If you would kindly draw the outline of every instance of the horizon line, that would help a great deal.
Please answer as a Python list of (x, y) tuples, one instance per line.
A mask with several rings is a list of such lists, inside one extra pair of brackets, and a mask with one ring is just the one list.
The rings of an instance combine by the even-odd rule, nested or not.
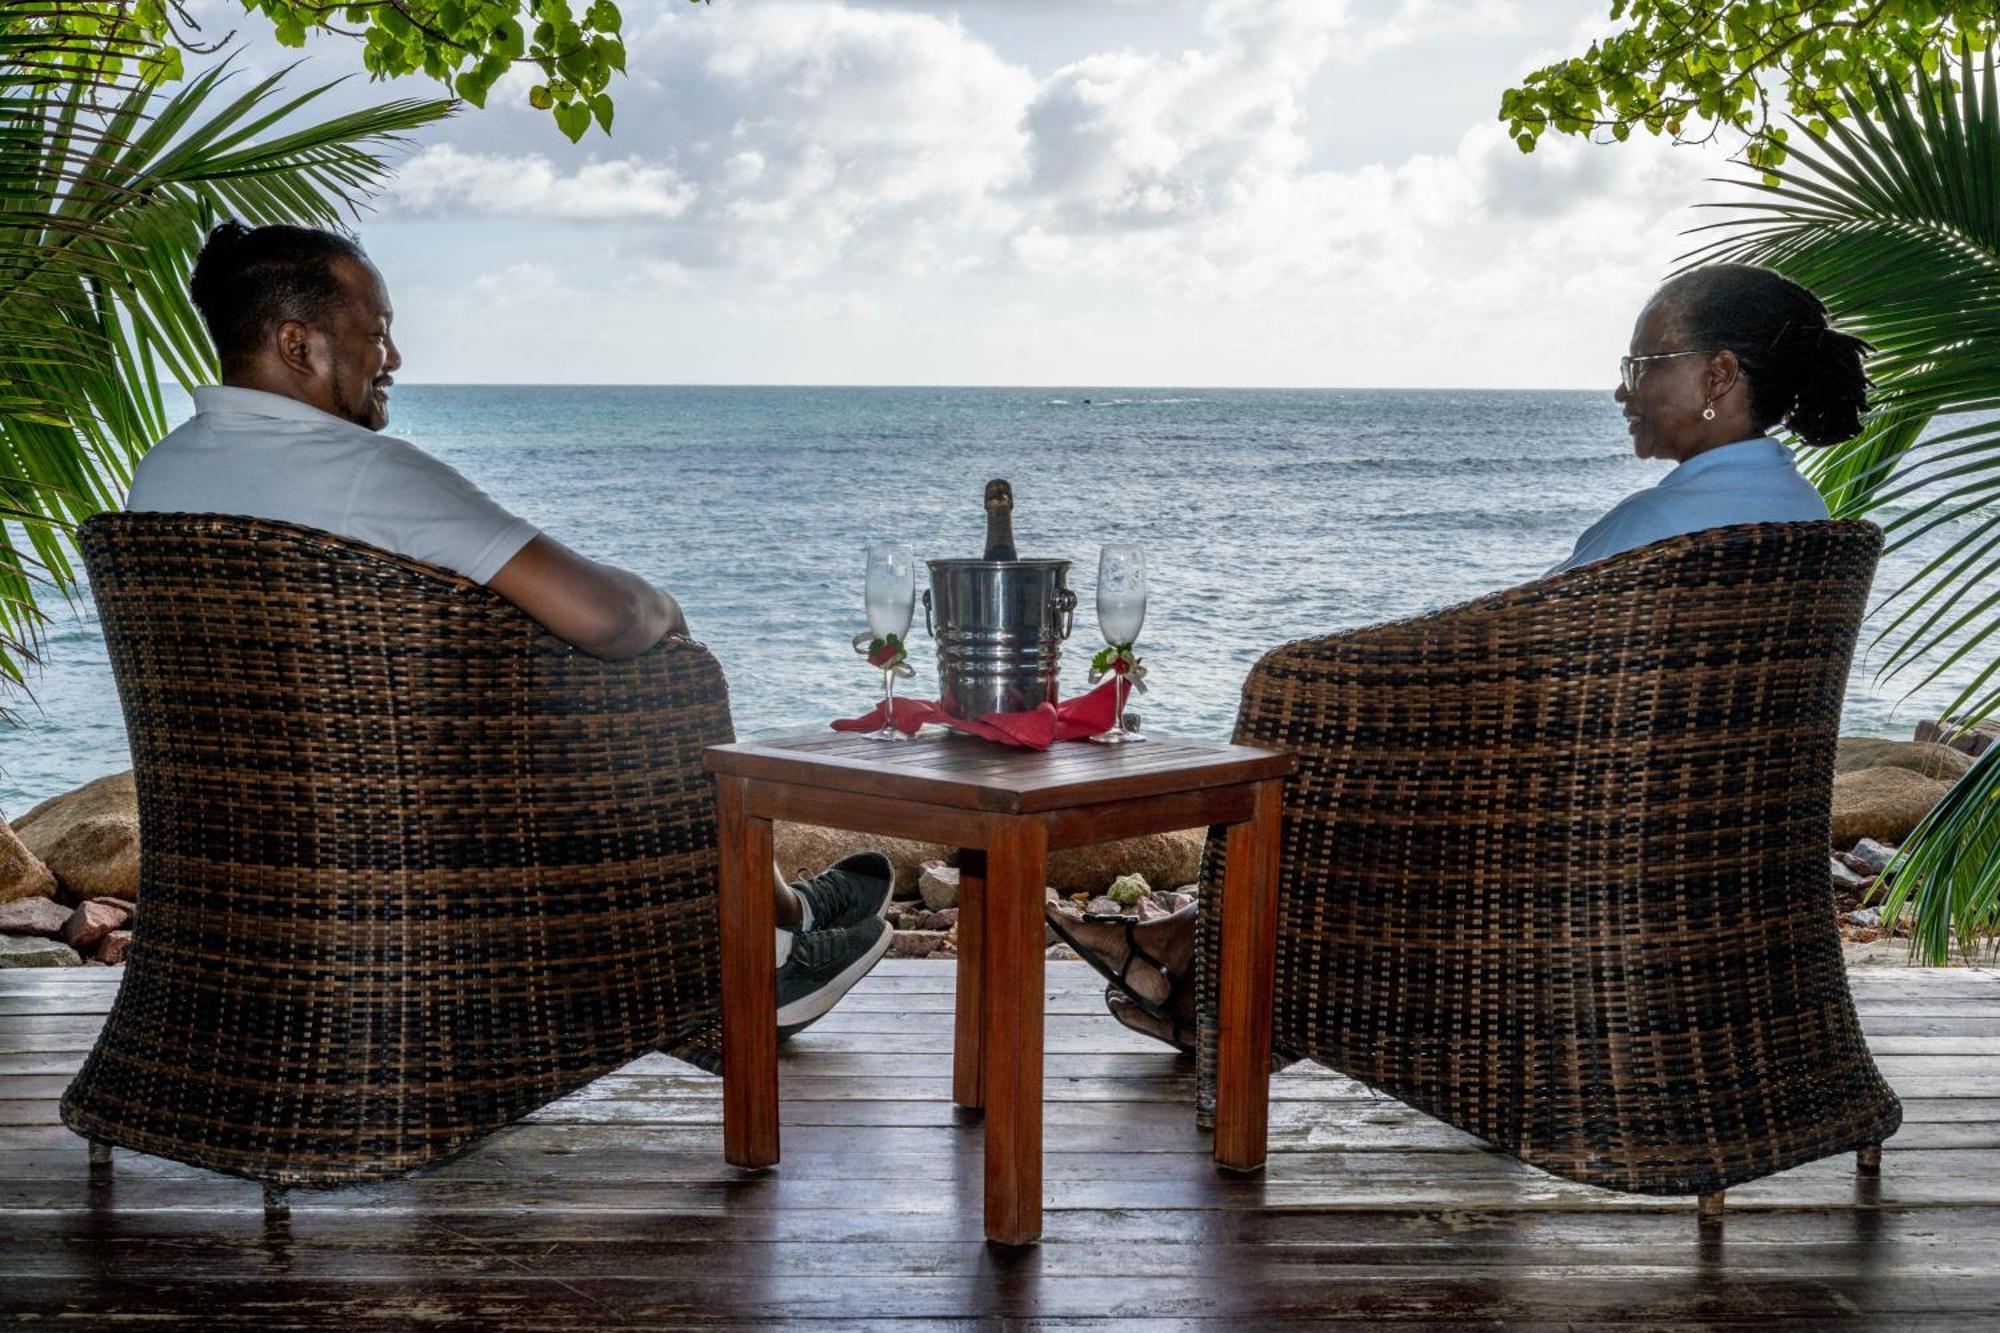
[(927, 383), (875, 383), (704, 381), (405, 381), (398, 378), (395, 388), (470, 388), (474, 387), (579, 389), (640, 388), (709, 389), (1004, 390), (1058, 392), (1080, 391), (1230, 393), (1235, 392), (1354, 393), (1603, 393), (1609, 399), (1612, 391), (1594, 386), (1539, 386), (1275, 385), (1101, 384)]

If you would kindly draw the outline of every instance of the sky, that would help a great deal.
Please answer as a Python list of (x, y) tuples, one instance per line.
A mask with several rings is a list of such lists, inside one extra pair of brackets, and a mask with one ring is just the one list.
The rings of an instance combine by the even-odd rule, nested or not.
[[(405, 382), (1607, 388), (1645, 296), (1692, 245), (1700, 201), (1728, 196), (1712, 178), (1742, 174), (1723, 148), (1550, 139), (1523, 156), (1495, 116), (1500, 92), (1537, 64), (1581, 51), (1608, 22), (1609, 0), (961, 0), (627, 0), (628, 77), (614, 85), (615, 131), (572, 146), (525, 99), (529, 72), (508, 75), (486, 105), (414, 136), (394, 182), (356, 227), (391, 286)], [(209, 37), (235, 28), (234, 57), (247, 74), (297, 60), (228, 0), (195, 7)], [(292, 80), (300, 86), (360, 71), (353, 43), (317, 37)], [(372, 83), (343, 84), (326, 105), (436, 92), (425, 80)]]

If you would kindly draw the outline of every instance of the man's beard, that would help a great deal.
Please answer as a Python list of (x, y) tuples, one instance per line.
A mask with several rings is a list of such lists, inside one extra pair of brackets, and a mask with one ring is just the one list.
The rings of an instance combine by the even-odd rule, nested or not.
[(334, 405), (342, 418), (371, 431), (380, 431), (386, 424), (386, 412), (378, 412), (373, 390), (374, 381), (366, 381), (357, 401), (351, 400), (338, 383), (334, 384)]

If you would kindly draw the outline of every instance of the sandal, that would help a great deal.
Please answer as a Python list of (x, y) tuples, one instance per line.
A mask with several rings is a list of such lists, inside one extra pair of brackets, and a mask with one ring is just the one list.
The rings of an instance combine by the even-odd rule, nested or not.
[[(1154, 1021), (1120, 992), (1107, 988), (1105, 995), (1107, 1009), (1116, 1020), (1129, 1029), (1169, 1045), (1184, 1055), (1193, 1055), (1195, 1048), (1196, 1032), (1191, 1024), (1177, 1017)], [(1168, 1026), (1169, 1036), (1143, 1024), (1148, 1021), (1165, 1022)]]
[[(1135, 935), (1136, 917), (1118, 917), (1123, 924), (1127, 956), (1122, 967), (1116, 970), (1096, 952), (1081, 944), (1070, 932), (1061, 913), (1045, 913), (1045, 920), (1060, 940), (1102, 975), (1115, 989), (1149, 1016), (1162, 1021), (1173, 1021), (1168, 1008), (1175, 979), (1168, 968), (1139, 945)], [(1134, 961), (1142, 962), (1156, 970), (1167, 982), (1169, 993), (1168, 1003), (1156, 1003), (1139, 994), (1126, 980)], [(1101, 918), (1091, 924), (1111, 924)]]

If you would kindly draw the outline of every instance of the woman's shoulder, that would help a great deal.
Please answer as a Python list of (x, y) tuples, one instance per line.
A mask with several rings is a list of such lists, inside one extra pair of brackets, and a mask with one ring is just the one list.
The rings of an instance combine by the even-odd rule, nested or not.
[(1551, 573), (1561, 572), (1690, 530), (1672, 497), (1656, 486), (1628, 495), (1610, 508), (1580, 535), (1570, 556), (1552, 569)]

